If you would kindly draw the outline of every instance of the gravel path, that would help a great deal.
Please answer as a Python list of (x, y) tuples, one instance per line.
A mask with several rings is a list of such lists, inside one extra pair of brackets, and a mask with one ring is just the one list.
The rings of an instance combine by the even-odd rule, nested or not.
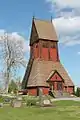
[(77, 98), (57, 98), (51, 99), (51, 101), (55, 101), (64, 100), (69, 100), (80, 101), (80, 98), (76, 97)]

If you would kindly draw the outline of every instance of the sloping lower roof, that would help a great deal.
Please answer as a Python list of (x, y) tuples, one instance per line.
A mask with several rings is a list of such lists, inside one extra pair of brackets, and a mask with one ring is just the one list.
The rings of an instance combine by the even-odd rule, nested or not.
[(52, 71), (57, 70), (64, 80), (65, 87), (66, 86), (74, 86), (74, 85), (72, 81), (68, 75), (68, 74), (60, 62), (46, 61), (41, 61), (37, 59), (35, 60), (34, 60), (32, 68), (28, 81), (27, 87), (38, 86), (48, 86), (48, 83), (46, 82), (49, 76)]
[(42, 20), (34, 19), (34, 23), (38, 34), (39, 39), (43, 39), (55, 41), (59, 41), (58, 40), (56, 33), (55, 28), (52, 23), (51, 21), (46, 21)]

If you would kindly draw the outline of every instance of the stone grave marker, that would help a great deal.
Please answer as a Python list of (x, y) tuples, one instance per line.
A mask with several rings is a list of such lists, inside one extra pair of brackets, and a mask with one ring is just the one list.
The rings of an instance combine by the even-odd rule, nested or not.
[(51, 104), (49, 100), (44, 100), (43, 103), (45, 105), (50, 105)]
[(3, 108), (3, 103), (0, 103), (0, 108)]
[(46, 95), (43, 95), (43, 92), (41, 88), (39, 90), (39, 96), (40, 102), (40, 106), (44, 106), (42, 107), (46, 106), (44, 107), (51, 106), (52, 106), (51, 102)]
[(19, 97), (18, 98), (12, 101), (11, 106), (14, 107), (21, 107), (22, 105), (22, 99), (23, 98)]

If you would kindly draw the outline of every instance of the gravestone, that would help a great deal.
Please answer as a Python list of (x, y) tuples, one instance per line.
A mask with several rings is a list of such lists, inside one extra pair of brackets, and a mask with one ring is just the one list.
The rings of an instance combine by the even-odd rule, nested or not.
[(43, 92), (41, 88), (39, 90), (39, 94), (40, 106), (45, 107), (53, 105), (51, 103), (51, 102), (46, 95), (43, 95)]
[(18, 100), (13, 100), (11, 104), (12, 107), (21, 107), (22, 106), (22, 102)]
[(0, 103), (0, 108), (3, 108), (3, 103)]
[(11, 106), (14, 107), (21, 107), (22, 105), (22, 99), (23, 98), (19, 97), (18, 98), (12, 101)]
[(44, 100), (43, 103), (45, 105), (51, 105), (50, 101), (48, 100)]

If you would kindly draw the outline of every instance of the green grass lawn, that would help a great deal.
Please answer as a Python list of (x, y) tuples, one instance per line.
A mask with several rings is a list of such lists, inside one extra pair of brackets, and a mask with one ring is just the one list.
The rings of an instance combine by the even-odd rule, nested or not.
[(68, 101), (57, 101), (53, 102), (53, 107), (49, 108), (51, 107), (48, 108), (44, 107), (45, 108), (35, 107), (28, 107), (18, 108), (14, 108), (7, 106), (2, 107), (4, 108), (0, 108), (0, 120), (80, 120), (80, 102)]

